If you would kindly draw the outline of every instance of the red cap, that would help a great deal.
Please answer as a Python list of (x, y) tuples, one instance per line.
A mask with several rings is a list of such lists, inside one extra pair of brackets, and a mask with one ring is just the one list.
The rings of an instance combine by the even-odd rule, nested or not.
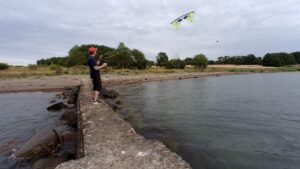
[(88, 49), (88, 52), (92, 54), (96, 52), (97, 50), (97, 48), (91, 47)]

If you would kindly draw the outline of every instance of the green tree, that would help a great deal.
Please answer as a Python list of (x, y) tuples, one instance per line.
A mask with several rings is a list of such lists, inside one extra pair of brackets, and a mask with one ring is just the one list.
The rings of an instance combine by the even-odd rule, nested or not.
[(159, 52), (157, 56), (156, 55), (157, 65), (160, 66), (166, 66), (168, 62), (168, 58), (167, 54), (163, 52)]
[(115, 61), (117, 69), (118, 68), (135, 68), (135, 64), (134, 61), (131, 56), (132, 56), (132, 54), (129, 48), (125, 46), (125, 44), (121, 42), (120, 42), (117, 49), (116, 50), (116, 54), (114, 58), (115, 59), (117, 59), (117, 61)]
[(140, 51), (136, 49), (133, 49), (131, 52), (132, 58), (135, 64), (138, 69), (145, 69), (147, 65), (147, 61), (143, 53)]
[(187, 58), (184, 60), (187, 65), (192, 65), (192, 60), (194, 59), (190, 58)]
[(206, 68), (208, 64), (208, 60), (205, 56), (204, 54), (199, 54), (195, 56), (192, 61), (193, 65), (201, 69), (205, 69)]
[(264, 57), (262, 61), (263, 66), (273, 66), (277, 67), (281, 66), (281, 63), (280, 59), (278, 55), (275, 55), (267, 53)]
[(0, 63), (0, 70), (4, 70), (9, 68), (9, 65), (5, 63)]
[(85, 54), (82, 50), (78, 45), (75, 45), (74, 47), (70, 49), (67, 63), (67, 66), (70, 67), (72, 66), (85, 64), (86, 65), (87, 63)]
[(157, 63), (153, 62), (155, 61), (147, 60), (147, 65), (148, 67), (153, 66)]
[(297, 64), (300, 64), (300, 52), (294, 52), (292, 53), (291, 53), (294, 57), (295, 60)]
[(166, 68), (169, 69), (184, 69), (186, 64), (185, 61), (179, 59), (179, 58), (177, 59), (172, 59), (167, 63)]
[(295, 58), (293, 54), (283, 53), (269, 53), (265, 55), (263, 59), (263, 65), (266, 66), (274, 66), (276, 67), (288, 65), (292, 65), (296, 64)]

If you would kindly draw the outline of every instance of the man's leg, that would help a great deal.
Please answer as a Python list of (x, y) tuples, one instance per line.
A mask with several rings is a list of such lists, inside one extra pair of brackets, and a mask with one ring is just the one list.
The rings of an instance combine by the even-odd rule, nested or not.
[(93, 89), (94, 93), (94, 97), (93, 97), (95, 102), (96, 101), (98, 100), (99, 93), (100, 95), (101, 88), (101, 84), (99, 83), (101, 83), (99, 78), (93, 78), (93, 82), (94, 86)]
[(92, 90), (91, 95), (91, 97), (89, 98), (94, 99), (95, 95), (94, 94), (94, 90)]
[(95, 92), (94, 90), (94, 101), (97, 101), (98, 99), (99, 93), (100, 92), (96, 90)]

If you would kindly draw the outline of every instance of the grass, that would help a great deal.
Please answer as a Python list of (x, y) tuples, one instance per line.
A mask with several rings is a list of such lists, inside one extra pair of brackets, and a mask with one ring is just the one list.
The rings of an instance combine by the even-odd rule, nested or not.
[[(274, 72), (291, 72), (300, 71), (300, 65), (292, 65), (294, 66), (289, 66), (269, 68), (247, 68), (225, 67), (209, 67), (203, 70), (193, 68), (179, 69), (166, 69), (158, 67), (152, 68), (148, 68), (144, 70), (120, 69), (112, 69), (110, 68), (102, 70), (102, 74), (115, 75), (129, 75), (152, 74), (161, 74), (184, 73), (208, 72), (251, 72), (255, 73)], [(76, 66), (69, 68), (56, 65), (46, 66), (38, 66), (30, 65), (28, 66), (11, 66), (5, 70), (0, 70), (0, 79), (4, 79), (21, 78), (38, 76), (53, 76), (66, 74), (71, 75), (89, 75), (89, 70), (87, 66)]]

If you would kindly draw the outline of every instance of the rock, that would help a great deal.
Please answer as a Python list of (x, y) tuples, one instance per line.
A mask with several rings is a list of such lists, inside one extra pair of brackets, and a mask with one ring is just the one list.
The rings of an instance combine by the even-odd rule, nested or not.
[(65, 109), (65, 110), (60, 118), (60, 120), (66, 121), (67, 123), (73, 125), (71, 124), (76, 124), (77, 122), (77, 114), (76, 109)]
[(68, 161), (68, 159), (64, 157), (52, 157), (54, 158), (49, 158), (41, 159), (35, 162), (32, 168), (35, 169), (53, 169), (58, 165), (66, 161)]
[(101, 93), (104, 98), (117, 98), (119, 95), (119, 93), (114, 90), (106, 89), (107, 88), (102, 88)]
[(73, 88), (71, 87), (65, 87), (62, 94), (65, 96), (71, 96), (73, 93)]
[(115, 103), (118, 105), (125, 105), (125, 101), (119, 97), (115, 100)]
[(77, 132), (71, 132), (67, 131), (62, 134), (63, 140), (64, 145), (66, 142), (74, 142), (75, 141), (76, 143), (77, 137)]
[(58, 103), (54, 104), (48, 107), (47, 110), (50, 111), (58, 111), (67, 107), (68, 106), (61, 102)]
[(73, 87), (67, 86), (68, 87), (64, 87), (64, 91), (69, 91), (73, 90)]
[(52, 100), (48, 103), (55, 103), (56, 101), (57, 100)]
[(76, 100), (75, 101), (75, 97), (76, 96), (72, 95), (70, 96), (69, 97), (67, 103), (70, 104), (75, 104)]
[(13, 146), (14, 148), (17, 143), (16, 140), (11, 140), (1, 145), (0, 146), (0, 153), (12, 150), (13, 148)]
[(74, 96), (78, 96), (80, 88), (80, 86), (77, 86), (73, 88), (72, 93)]
[(56, 97), (54, 98), (58, 99), (62, 99), (62, 94), (58, 94), (54, 96)]
[(105, 101), (115, 112), (118, 108), (118, 105), (116, 104), (114, 100), (110, 99), (105, 99)]
[(16, 152), (15, 155), (18, 158), (22, 158), (29, 159), (34, 157), (38, 157), (38, 156), (50, 154), (58, 149), (60, 145), (60, 139), (57, 133), (54, 129), (49, 129), (49, 128), (41, 131), (37, 134), (35, 135), (22, 146), (21, 149)]

